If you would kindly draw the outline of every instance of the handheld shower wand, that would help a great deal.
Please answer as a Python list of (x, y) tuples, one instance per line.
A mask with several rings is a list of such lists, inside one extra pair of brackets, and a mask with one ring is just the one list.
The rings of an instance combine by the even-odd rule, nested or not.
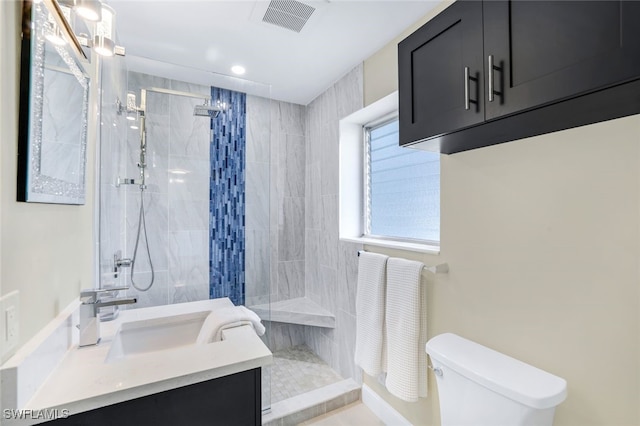
[[(133, 287), (139, 291), (146, 291), (150, 289), (154, 283), (155, 275), (154, 269), (151, 257), (146, 226), (146, 221), (144, 203), (144, 191), (146, 188), (146, 178), (145, 173), (147, 165), (146, 162), (147, 144), (146, 135), (146, 118), (145, 114), (146, 100), (146, 89), (141, 90), (141, 105), (138, 110), (140, 122), (140, 153), (138, 167), (140, 171), (140, 206), (136, 238), (131, 265), (131, 283)], [(143, 229), (147, 255), (151, 272), (151, 278), (147, 287), (138, 287), (135, 281), (134, 275), (140, 238)]]

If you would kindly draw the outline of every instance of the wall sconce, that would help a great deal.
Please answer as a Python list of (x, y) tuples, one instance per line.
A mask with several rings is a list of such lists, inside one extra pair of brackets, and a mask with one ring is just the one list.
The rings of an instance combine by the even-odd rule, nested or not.
[(93, 38), (86, 34), (79, 34), (77, 38), (80, 45), (91, 48), (97, 54), (101, 56), (110, 57), (116, 55), (125, 56), (125, 49), (121, 46), (116, 46), (114, 41), (115, 37), (114, 30), (115, 10), (109, 6), (104, 4), (97, 0), (59, 0), (66, 6), (73, 9), (77, 15), (89, 21), (95, 22), (95, 29)]
[(100, 1), (96, 0), (73, 0), (73, 7), (76, 13), (83, 18), (89, 21), (96, 22), (100, 21), (102, 18), (102, 6)]

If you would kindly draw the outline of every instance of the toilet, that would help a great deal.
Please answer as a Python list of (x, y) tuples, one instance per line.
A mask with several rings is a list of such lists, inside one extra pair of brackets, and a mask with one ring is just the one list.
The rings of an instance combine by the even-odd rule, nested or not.
[(565, 400), (567, 383), (561, 378), (457, 335), (449, 333), (445, 333), (432, 338), (426, 343), (426, 351), (430, 356), (437, 383), (440, 404), (441, 426), (552, 426), (555, 407)]

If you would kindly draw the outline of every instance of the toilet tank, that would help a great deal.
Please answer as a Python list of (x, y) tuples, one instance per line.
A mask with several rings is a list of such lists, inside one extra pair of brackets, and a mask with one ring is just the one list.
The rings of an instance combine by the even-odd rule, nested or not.
[(437, 381), (442, 426), (535, 426), (552, 426), (555, 407), (566, 398), (566, 380), (486, 347), (451, 333), (437, 335), (426, 343), (426, 351), (430, 356)]

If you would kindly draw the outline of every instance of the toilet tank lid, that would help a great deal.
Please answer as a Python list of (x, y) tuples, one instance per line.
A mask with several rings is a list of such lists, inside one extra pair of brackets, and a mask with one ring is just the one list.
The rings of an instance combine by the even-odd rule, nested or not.
[(433, 359), (471, 380), (511, 399), (515, 400), (533, 408), (542, 409), (554, 407), (561, 403), (566, 397), (567, 382), (559, 377), (474, 342), (451, 333), (446, 333), (434, 337), (427, 342), (426, 351)]

